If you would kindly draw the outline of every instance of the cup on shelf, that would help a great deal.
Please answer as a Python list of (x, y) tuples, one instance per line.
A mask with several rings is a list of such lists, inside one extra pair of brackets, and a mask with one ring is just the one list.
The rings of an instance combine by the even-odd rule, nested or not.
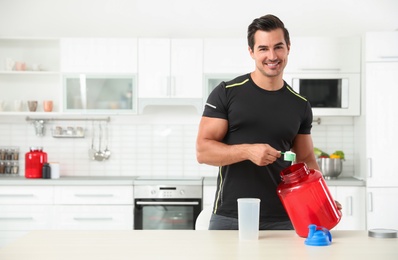
[(29, 111), (31, 112), (35, 112), (37, 110), (38, 102), (39, 101), (35, 101), (29, 100), (31, 101), (27, 101)]
[(24, 105), (23, 107), (23, 101), (21, 100), (14, 100), (14, 110), (18, 112), (24, 111), (23, 110)]
[(51, 112), (53, 109), (53, 101), (51, 100), (47, 100), (43, 101), (43, 110), (46, 112)]
[(6, 58), (5, 61), (5, 69), (6, 71), (10, 71), (14, 69), (15, 62), (14, 60), (10, 58)]
[(32, 64), (31, 68), (32, 68), (33, 71), (38, 71), (42, 70), (42, 68), (41, 64)]
[(7, 102), (3, 100), (0, 100), (0, 111), (5, 111), (7, 106)]
[(19, 61), (15, 62), (15, 70), (20, 71), (25, 71), (26, 69), (26, 63), (24, 62)]

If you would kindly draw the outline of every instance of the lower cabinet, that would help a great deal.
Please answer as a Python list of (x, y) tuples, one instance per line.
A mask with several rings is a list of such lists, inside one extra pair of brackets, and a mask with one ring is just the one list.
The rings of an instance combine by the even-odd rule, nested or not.
[(53, 187), (47, 186), (2, 186), (0, 189), (0, 247), (1, 247), (15, 240), (32, 230), (36, 230), (51, 229), (52, 225), (52, 214), (53, 192)]
[(95, 230), (133, 230), (133, 190), (132, 186), (58, 186), (54, 187), (53, 228), (56, 229)]
[(370, 229), (380, 228), (389, 229), (398, 229), (398, 210), (397, 203), (398, 191), (398, 187), (379, 187), (377, 188), (367, 188), (367, 228)]
[(332, 195), (335, 200), (339, 202), (342, 206), (342, 218), (338, 225), (333, 229), (338, 230), (366, 230), (366, 202), (365, 187), (357, 186), (330, 186), (329, 188)]
[(33, 230), (65, 229), (78, 230), (133, 230), (133, 186), (86, 186), (2, 186), (0, 190), (0, 248)]
[(64, 230), (68, 229), (75, 230), (132, 230), (133, 228), (132, 206), (126, 205), (114, 205), (110, 206), (98, 205), (72, 205), (62, 206), (56, 205), (53, 210), (54, 214), (54, 221), (53, 229), (57, 229)]

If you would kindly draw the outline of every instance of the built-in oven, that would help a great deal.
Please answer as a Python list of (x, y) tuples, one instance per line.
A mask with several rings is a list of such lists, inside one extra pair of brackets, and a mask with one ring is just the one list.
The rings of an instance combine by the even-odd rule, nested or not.
[(203, 186), (203, 182), (202, 178), (152, 178), (140, 177), (134, 180), (134, 229), (139, 230), (168, 230), (172, 229), (191, 230), (195, 229), (195, 222), (202, 209)]

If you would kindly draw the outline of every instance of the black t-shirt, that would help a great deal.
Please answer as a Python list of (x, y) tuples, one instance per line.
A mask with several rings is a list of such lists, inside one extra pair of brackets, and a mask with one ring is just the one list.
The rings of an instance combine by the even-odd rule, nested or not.
[[(221, 82), (210, 94), (204, 109), (203, 116), (208, 117), (220, 118), (228, 120), (228, 131), (222, 142), (227, 144), (258, 143), (266, 143), (281, 151), (289, 151), (297, 134), (310, 134), (312, 123), (312, 111), (309, 103), (306, 99), (295, 92), (285, 82), (283, 87), (276, 91), (267, 91), (257, 86), (251, 78), (250, 74), (246, 74), (227, 82)], [(219, 168), (214, 208), (216, 214), (237, 218), (237, 199), (243, 197), (260, 198), (260, 220), (271, 222), (289, 220), (288, 216), (276, 192), (277, 185), (280, 181), (280, 171), (289, 166), (290, 162), (284, 161), (283, 156), (274, 163), (266, 166), (258, 166), (248, 160)]]

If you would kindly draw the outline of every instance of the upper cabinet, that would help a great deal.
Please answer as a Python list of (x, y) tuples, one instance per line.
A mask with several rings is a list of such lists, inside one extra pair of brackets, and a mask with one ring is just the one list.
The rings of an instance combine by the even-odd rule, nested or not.
[(248, 50), (248, 44), (246, 38), (232, 38), (228, 39), (204, 39), (204, 74), (227, 74), (240, 75), (251, 72), (254, 68), (254, 62), (251, 57)]
[(359, 37), (291, 37), (291, 49), (290, 49), (288, 65), (286, 66), (285, 73), (360, 73), (361, 69), (361, 42)]
[(202, 81), (203, 75), (203, 39), (170, 39), (144, 38), (138, 40), (138, 91), (140, 112), (148, 105), (196, 105), (201, 106), (202, 90), (203, 85)]
[(370, 32), (366, 33), (365, 40), (366, 60), (367, 62), (378, 61), (398, 61), (398, 32)]
[(137, 73), (137, 38), (131, 38), (124, 39), (113, 38), (65, 38), (61, 40), (61, 71), (68, 73)]
[(136, 38), (65, 38), (61, 40), (61, 71), (63, 75), (63, 110), (72, 113), (136, 113), (137, 101), (136, 89), (138, 45)]
[(28, 113), (27, 100), (33, 100), (38, 101), (38, 107), (35, 113), (44, 111), (42, 105), (44, 100), (54, 100), (54, 106), (53, 111), (57, 112), (60, 108), (59, 99), (59, 84), (60, 80), (59, 75), (60, 66), (59, 55), (60, 44), (58, 39), (46, 38), (0, 38), (0, 89), (8, 91), (2, 91), (2, 102), (0, 112), (21, 114)]

